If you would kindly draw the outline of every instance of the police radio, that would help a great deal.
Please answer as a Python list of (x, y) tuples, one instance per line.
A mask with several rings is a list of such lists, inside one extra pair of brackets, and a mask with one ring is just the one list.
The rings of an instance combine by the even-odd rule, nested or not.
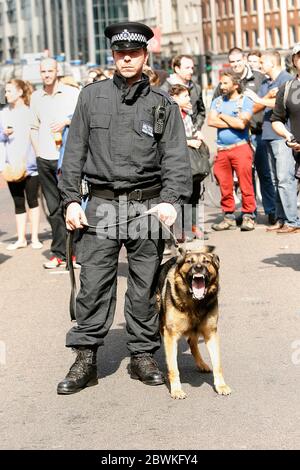
[(154, 118), (154, 123), (153, 130), (154, 134), (160, 136), (163, 134), (166, 117), (166, 110), (165, 106), (161, 105), (160, 105), (153, 108)]

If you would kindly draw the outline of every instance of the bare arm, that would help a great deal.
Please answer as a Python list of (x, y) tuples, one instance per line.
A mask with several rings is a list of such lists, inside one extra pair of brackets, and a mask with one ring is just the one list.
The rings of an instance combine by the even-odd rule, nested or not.
[(38, 130), (36, 129), (31, 129), (30, 135), (31, 139), (31, 142), (35, 152), (36, 156), (39, 156), (38, 143)]
[(276, 97), (277, 91), (278, 93), (278, 88), (273, 88), (263, 97), (259, 97), (254, 91), (250, 90), (245, 90), (244, 95), (250, 98), (254, 103), (254, 107), (253, 112), (254, 114), (266, 108), (266, 107), (274, 109), (275, 107)]
[(208, 115), (208, 126), (217, 128), (221, 129), (225, 129), (230, 127), (224, 120), (220, 119), (219, 115), (216, 110), (211, 110)]
[(239, 117), (234, 117), (221, 113), (220, 115), (219, 113), (219, 118), (223, 120), (227, 125), (228, 123), (228, 127), (240, 130), (244, 130), (248, 125), (251, 118), (251, 115), (248, 113), (240, 113)]
[(275, 132), (280, 136), (286, 138), (284, 139), (289, 140), (292, 136), (291, 132), (287, 129), (284, 123), (280, 121), (275, 121), (272, 123), (272, 127)]

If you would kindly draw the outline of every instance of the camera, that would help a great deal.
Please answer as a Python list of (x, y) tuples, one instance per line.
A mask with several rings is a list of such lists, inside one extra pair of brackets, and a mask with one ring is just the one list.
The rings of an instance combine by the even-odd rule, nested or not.
[(287, 139), (285, 143), (290, 149), (291, 145), (292, 143), (292, 147), (294, 144), (299, 144), (299, 143), (295, 137), (293, 136), (291, 136), (288, 140)]
[(154, 128), (153, 130), (155, 135), (161, 135), (163, 134), (166, 117), (166, 108), (163, 106), (158, 106), (153, 108), (154, 116)]

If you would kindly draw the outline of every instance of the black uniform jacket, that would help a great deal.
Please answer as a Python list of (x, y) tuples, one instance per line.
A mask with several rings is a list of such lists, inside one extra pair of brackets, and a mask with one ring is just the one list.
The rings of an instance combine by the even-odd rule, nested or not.
[[(73, 116), (66, 146), (62, 168), (62, 176), (59, 185), (65, 205), (73, 201), (80, 202), (79, 187), (83, 174), (89, 182), (105, 189), (130, 191), (161, 184), (160, 202), (181, 203), (186, 201), (191, 194), (192, 184), (190, 164), (184, 127), (178, 106), (163, 91), (149, 87), (149, 78), (143, 75), (142, 79), (130, 87), (122, 76), (115, 74), (113, 80), (100, 81), (86, 86), (81, 92), (75, 112)], [(153, 133), (153, 107), (161, 104), (166, 105), (166, 117), (164, 133), (159, 140)]]

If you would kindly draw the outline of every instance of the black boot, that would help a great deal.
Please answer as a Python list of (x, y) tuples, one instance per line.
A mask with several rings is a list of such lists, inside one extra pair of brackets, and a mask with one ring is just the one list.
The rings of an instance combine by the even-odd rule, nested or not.
[(132, 379), (140, 380), (144, 383), (148, 385), (159, 385), (164, 384), (165, 381), (163, 375), (159, 369), (158, 366), (151, 353), (143, 353), (139, 354), (131, 355), (130, 368), (130, 375)]
[(77, 347), (79, 348), (73, 348), (77, 351), (77, 356), (75, 361), (64, 380), (59, 383), (57, 387), (57, 394), (72, 394), (80, 391), (84, 388), (88, 386), (96, 385), (98, 383), (97, 374), (97, 367), (96, 360), (97, 348)]

